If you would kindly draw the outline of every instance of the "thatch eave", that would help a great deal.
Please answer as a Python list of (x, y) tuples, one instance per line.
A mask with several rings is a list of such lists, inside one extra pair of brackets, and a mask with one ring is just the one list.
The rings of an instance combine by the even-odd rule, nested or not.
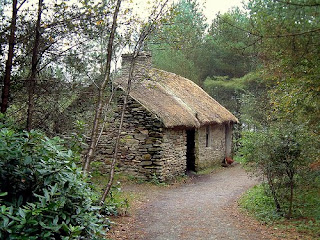
[[(129, 95), (146, 109), (160, 120), (166, 128), (198, 128), (205, 125), (212, 124), (222, 124), (231, 122), (238, 123), (238, 119), (209, 95), (201, 88), (191, 81), (176, 74), (153, 68), (150, 68), (147, 73), (144, 73), (145, 78), (138, 74), (140, 79), (135, 79), (131, 82), (132, 87)], [(122, 77), (116, 79), (115, 83), (124, 91), (126, 91), (127, 82), (127, 78), (122, 75)]]

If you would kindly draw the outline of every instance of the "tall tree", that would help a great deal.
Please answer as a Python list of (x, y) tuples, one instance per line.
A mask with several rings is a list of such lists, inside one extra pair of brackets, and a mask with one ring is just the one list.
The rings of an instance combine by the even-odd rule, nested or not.
[(4, 113), (7, 111), (9, 99), (10, 88), (10, 84), (12, 67), (13, 58), (14, 54), (15, 36), (16, 27), (17, 13), (18, 10), (17, 5), (17, 0), (13, 0), (12, 5), (12, 14), (10, 30), (9, 43), (9, 48), (5, 71), (4, 80), (4, 85), (2, 91), (2, 93), (1, 112)]
[[(296, 189), (305, 186), (306, 181), (313, 181), (312, 176), (308, 171), (308, 167), (317, 157), (319, 153), (319, 119), (320, 113), (319, 82), (319, 52), (320, 22), (318, 17), (320, 13), (320, 5), (315, 1), (288, 1), (254, 0), (249, 2), (247, 14), (249, 25), (244, 26), (226, 18), (222, 19), (228, 30), (245, 34), (249, 37), (248, 46), (254, 47), (259, 64), (257, 69), (260, 73), (260, 77), (265, 83), (267, 87), (267, 93), (263, 99), (263, 104), (270, 107), (265, 115), (260, 115), (264, 118), (258, 120), (265, 122), (258, 128), (245, 132), (242, 141), (242, 153), (254, 170), (266, 179), (270, 193), (274, 200), (276, 209), (289, 218), (292, 217), (295, 198), (294, 194)], [(249, 97), (250, 101), (246, 103), (247, 111), (257, 121), (258, 117), (254, 114), (260, 105)]]
[[(320, 13), (320, 7), (317, 1), (312, 0), (303, 2), (297, 1), (256, 1), (251, 1), (248, 7), (251, 12), (250, 17), (261, 40), (259, 46), (260, 58), (267, 74), (269, 81), (273, 81), (277, 86), (271, 94), (278, 117), (285, 119), (292, 118), (292, 120), (299, 122), (306, 122), (319, 133), (319, 121), (320, 111), (319, 106), (320, 100), (319, 96), (320, 82), (318, 77), (319, 75), (320, 51), (320, 23), (319, 19)], [(259, 14), (252, 14), (255, 12)]]
[(99, 123), (100, 122), (103, 109), (104, 100), (103, 98), (103, 94), (107, 85), (108, 82), (110, 82), (111, 62), (112, 61), (113, 49), (114, 39), (116, 31), (119, 9), (120, 11), (121, 0), (117, 0), (115, 9), (114, 11), (112, 25), (110, 33), (107, 51), (106, 73), (103, 81), (100, 87), (99, 88), (99, 93), (98, 98), (93, 125), (90, 138), (90, 144), (84, 162), (83, 168), (84, 172), (88, 172), (90, 168), (90, 164), (94, 156), (94, 154), (98, 139)]
[(204, 33), (207, 26), (205, 22), (205, 18), (201, 8), (197, 0), (182, 0), (173, 5), (172, 11), (168, 14), (167, 19), (163, 24), (159, 26), (146, 43), (147, 47), (152, 51), (154, 62), (157, 67), (161, 69), (176, 73), (180, 75), (188, 78), (199, 84), (201, 83), (200, 66), (202, 62), (201, 47), (204, 41)]
[(204, 47), (205, 50), (203, 54), (206, 58), (205, 75), (210, 77), (217, 76), (227, 76), (230, 78), (236, 77), (238, 78), (243, 76), (252, 70), (254, 67), (255, 52), (252, 46), (252, 40), (249, 34), (232, 26), (235, 25), (239, 28), (247, 28), (250, 26), (247, 14), (238, 8), (235, 8), (224, 14), (219, 14), (213, 21), (209, 28), (209, 30), (205, 40)]
[(149, 17), (148, 21), (141, 30), (141, 32), (136, 43), (134, 47), (133, 55), (129, 69), (129, 73), (127, 77), (127, 84), (125, 92), (124, 99), (121, 112), (120, 123), (118, 128), (117, 135), (111, 166), (109, 179), (101, 199), (100, 204), (102, 205), (110, 191), (113, 183), (116, 163), (118, 156), (119, 147), (122, 129), (125, 113), (126, 107), (131, 89), (131, 84), (133, 80), (135, 67), (136, 63), (136, 59), (141, 51), (145, 41), (152, 32), (156, 27), (158, 22), (161, 22), (162, 15), (167, 4), (169, 0), (164, 0), (154, 6), (154, 8)]
[(38, 4), (37, 19), (35, 29), (34, 43), (32, 53), (31, 72), (28, 84), (28, 102), (27, 123), (27, 130), (29, 131), (33, 128), (32, 124), (34, 108), (34, 96), (36, 84), (36, 79), (38, 71), (37, 67), (38, 67), (39, 56), (38, 55), (39, 51), (40, 37), (40, 31), (41, 17), (43, 4), (43, 0), (39, 0)]

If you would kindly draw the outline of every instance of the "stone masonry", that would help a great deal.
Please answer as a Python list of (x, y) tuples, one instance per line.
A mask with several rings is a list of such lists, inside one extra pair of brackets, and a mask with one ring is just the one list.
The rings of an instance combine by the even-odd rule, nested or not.
[[(171, 125), (180, 127), (166, 128), (163, 123), (157, 115), (161, 116), (166, 113), (154, 109), (149, 111), (138, 101), (129, 96), (127, 107), (125, 112), (120, 145), (117, 160), (117, 170), (137, 178), (148, 180), (156, 178), (160, 181), (167, 181), (180, 175), (184, 175), (187, 169), (187, 154), (194, 154), (194, 161), (188, 156), (189, 165), (194, 163), (194, 168), (189, 168), (198, 171), (221, 163), (225, 156), (231, 155), (232, 135), (232, 126), (230, 121), (236, 121), (238, 120), (234, 117), (222, 124), (201, 125), (198, 129), (196, 125), (186, 125), (190, 127), (188, 128), (183, 125)], [(118, 130), (120, 116), (123, 103), (123, 95), (124, 91), (119, 89), (116, 95), (113, 111), (108, 118), (109, 120), (105, 127), (98, 145), (96, 153), (96, 160), (92, 164), (93, 170), (97, 170), (103, 172), (109, 172)], [(131, 64), (134, 56), (129, 54), (122, 55), (122, 76), (126, 79), (129, 74), (131, 67), (134, 67), (132, 82), (138, 83), (145, 80), (151, 80), (152, 75), (149, 74), (152, 67), (151, 57), (148, 53), (144, 53), (135, 59), (135, 64)], [(187, 129), (194, 129), (194, 140), (189, 130), (187, 137)], [(174, 94), (167, 89), (166, 96), (170, 96)], [(193, 148), (189, 141), (194, 141), (195, 143)], [(176, 117), (175, 113), (171, 113), (172, 117)], [(190, 149), (187, 150), (187, 141)], [(174, 75), (172, 79), (178, 79)], [(155, 100), (161, 102), (161, 98)], [(176, 106), (185, 107), (182, 104)]]
[(206, 146), (206, 142), (207, 126), (203, 126), (196, 130), (195, 139), (195, 167), (196, 171), (198, 171), (216, 165), (220, 165), (225, 156), (225, 126), (220, 124), (217, 124), (208, 126), (209, 130), (209, 137), (208, 146)]
[[(164, 181), (185, 173), (186, 167), (186, 134), (185, 130), (166, 129), (158, 119), (154, 115), (150, 113), (142, 106), (134, 100), (130, 98), (126, 109), (121, 139), (121, 144), (118, 156), (118, 160), (117, 169), (130, 175), (139, 178), (147, 180), (156, 177), (161, 181)], [(107, 126), (102, 136), (97, 152), (96, 162), (100, 162), (105, 164), (98, 164), (99, 171), (108, 172), (110, 167), (115, 142), (118, 123), (114, 121), (119, 118), (122, 105), (120, 101), (115, 111), (114, 116)]]

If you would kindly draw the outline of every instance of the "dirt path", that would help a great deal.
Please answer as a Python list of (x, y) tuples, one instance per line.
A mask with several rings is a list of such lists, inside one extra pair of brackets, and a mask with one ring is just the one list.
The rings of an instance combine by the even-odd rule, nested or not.
[(239, 216), (236, 205), (236, 200), (243, 192), (257, 183), (257, 182), (249, 178), (240, 165), (237, 165), (209, 175), (198, 177), (186, 184), (161, 190), (156, 192), (152, 191), (146, 193), (148, 197), (147, 200), (137, 207), (133, 217), (127, 223), (123, 224), (118, 236), (113, 236), (112, 239), (170, 240), (180, 240), (235, 239), (239, 240), (256, 239), (273, 239), (268, 233), (265, 227), (250, 220), (246, 220), (244, 216)]

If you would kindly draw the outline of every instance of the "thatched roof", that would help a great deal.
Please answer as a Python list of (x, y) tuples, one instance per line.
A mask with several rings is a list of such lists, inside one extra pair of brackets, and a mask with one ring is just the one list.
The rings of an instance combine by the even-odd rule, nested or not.
[[(170, 128), (176, 127), (197, 128), (203, 125), (215, 123), (220, 124), (230, 122), (238, 122), (237, 118), (210, 96), (201, 88), (193, 82), (176, 74), (153, 68), (151, 68), (143, 79), (137, 81), (136, 79), (132, 81), (132, 87), (129, 95), (145, 107), (149, 111), (158, 117), (163, 123), (165, 127)], [(122, 77), (117, 79), (116, 82), (125, 91), (128, 78), (125, 74)]]

